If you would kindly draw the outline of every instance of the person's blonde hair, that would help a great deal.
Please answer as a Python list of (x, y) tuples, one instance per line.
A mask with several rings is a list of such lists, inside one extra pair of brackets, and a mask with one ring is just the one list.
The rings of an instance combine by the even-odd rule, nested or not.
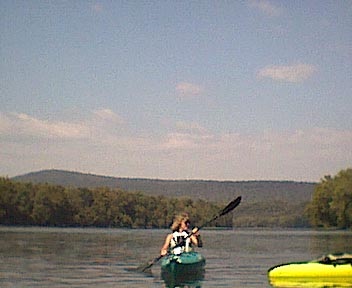
[(174, 217), (173, 224), (171, 226), (171, 230), (174, 231), (178, 231), (180, 226), (182, 222), (186, 222), (189, 221), (189, 217), (188, 213), (184, 212), (179, 214)]

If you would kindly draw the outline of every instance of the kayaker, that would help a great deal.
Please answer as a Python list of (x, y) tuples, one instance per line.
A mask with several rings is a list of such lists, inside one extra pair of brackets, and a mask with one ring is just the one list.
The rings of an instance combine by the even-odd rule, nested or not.
[(187, 213), (181, 213), (175, 217), (172, 225), (171, 226), (172, 233), (168, 234), (165, 240), (165, 242), (161, 250), (161, 256), (165, 256), (170, 250), (174, 254), (180, 254), (183, 252), (188, 252), (192, 250), (192, 245), (199, 246), (197, 247), (202, 247), (202, 243), (198, 229), (199, 228), (194, 228), (192, 231), (193, 234), (189, 237), (188, 236), (191, 232), (189, 229), (190, 222), (189, 217)]

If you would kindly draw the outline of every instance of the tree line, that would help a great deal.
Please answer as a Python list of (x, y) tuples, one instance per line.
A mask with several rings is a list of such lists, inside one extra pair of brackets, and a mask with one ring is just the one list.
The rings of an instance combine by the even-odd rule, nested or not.
[(306, 212), (309, 218), (311, 225), (315, 227), (348, 229), (352, 227), (352, 169), (341, 170), (335, 177), (329, 176), (325, 176), (315, 188), (313, 198), (307, 207)]
[(235, 211), (233, 219), (233, 226), (246, 228), (250, 227), (293, 228), (306, 228), (311, 226), (305, 211), (306, 206), (309, 202), (291, 203), (286, 200), (276, 199), (270, 199), (270, 201), (263, 202), (247, 203), (244, 200), (239, 208)]
[[(188, 198), (171, 198), (163, 196), (148, 196), (139, 192), (128, 192), (121, 189), (114, 189), (102, 187), (93, 189), (66, 187), (58, 185), (25, 183), (13, 181), (5, 177), (0, 177), (0, 224), (7, 225), (31, 225), (73, 227), (87, 227), (91, 226), (98, 227), (141, 228), (168, 228), (175, 214), (182, 212), (189, 212), (193, 226), (201, 225), (214, 216), (224, 206), (203, 200), (195, 200)], [(232, 217), (229, 215), (218, 219), (212, 226), (232, 227)]]
[[(149, 196), (140, 192), (128, 192), (121, 189), (103, 188), (81, 188), (65, 187), (58, 185), (40, 184), (17, 182), (0, 176), (0, 224), (9, 225), (32, 225), (90, 227), (153, 228), (168, 228), (175, 214), (185, 211), (189, 213), (194, 226), (201, 225), (214, 216), (226, 203), (216, 203), (204, 200), (181, 197), (175, 198), (163, 196)], [(352, 169), (341, 170), (336, 176), (325, 176), (315, 187), (312, 200), (308, 202), (293, 203), (278, 199), (271, 198), (265, 202), (248, 203), (243, 199), (242, 204), (236, 209), (234, 217), (230, 214), (220, 218), (211, 226), (240, 227), (312, 227), (348, 229), (352, 227)]]

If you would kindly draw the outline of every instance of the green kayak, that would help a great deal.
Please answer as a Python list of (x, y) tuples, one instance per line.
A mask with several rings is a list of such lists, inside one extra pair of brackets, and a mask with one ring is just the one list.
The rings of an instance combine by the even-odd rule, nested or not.
[(164, 257), (161, 262), (161, 274), (163, 279), (167, 285), (167, 287), (174, 287), (181, 284), (185, 285), (187, 284), (191, 285), (200, 281), (204, 278), (205, 268), (205, 260), (204, 256), (200, 253), (196, 252), (185, 252), (178, 255), (171, 254)]

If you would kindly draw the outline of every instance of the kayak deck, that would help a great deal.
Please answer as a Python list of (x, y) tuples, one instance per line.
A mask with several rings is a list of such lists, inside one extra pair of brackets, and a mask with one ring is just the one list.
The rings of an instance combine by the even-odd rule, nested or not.
[(169, 269), (178, 267), (193, 268), (200, 267), (204, 267), (205, 265), (205, 259), (203, 255), (197, 252), (185, 252), (178, 255), (172, 254), (165, 256), (162, 260), (161, 265), (162, 269)]
[(302, 262), (290, 263), (279, 265), (273, 267), (268, 270), (268, 276), (271, 277), (352, 277), (352, 267), (351, 263), (335, 264), (332, 263), (328, 264), (317, 262)]

